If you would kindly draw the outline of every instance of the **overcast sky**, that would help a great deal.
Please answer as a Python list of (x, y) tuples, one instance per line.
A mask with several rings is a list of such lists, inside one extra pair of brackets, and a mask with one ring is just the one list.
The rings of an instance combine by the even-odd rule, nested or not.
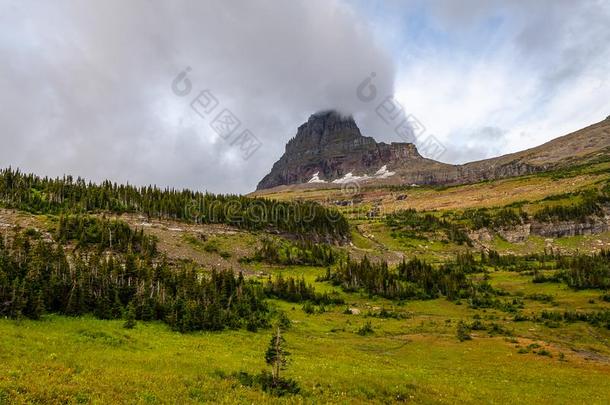
[[(354, 115), (363, 132), (381, 141), (402, 141), (393, 128), (374, 113), (385, 96), (393, 97), (414, 117), (447, 148), (440, 160), (456, 164), (528, 148), (598, 121), (610, 115), (610, 0), (543, 0), (513, 1), (475, 0), (397, 1), (337, 0), (167, 1), (153, 0), (57, 1), (0, 0), (0, 167), (12, 166), (50, 177), (69, 173), (90, 179), (191, 188), (216, 192), (251, 192), (283, 152), (285, 142), (295, 135), (297, 127), (315, 111), (333, 108)], [(240, 125), (231, 133), (214, 131), (214, 118), (225, 118), (228, 110)], [(373, 99), (358, 97), (358, 88), (375, 91)], [(242, 141), (259, 139), (261, 147), (245, 159), (254, 144)], [(175, 78), (188, 67), (187, 82)], [(374, 73), (370, 86), (360, 84)]]

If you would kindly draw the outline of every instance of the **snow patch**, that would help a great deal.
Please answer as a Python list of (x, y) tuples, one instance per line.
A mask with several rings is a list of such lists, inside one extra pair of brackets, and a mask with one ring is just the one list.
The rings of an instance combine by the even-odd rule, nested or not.
[(352, 172), (349, 172), (341, 178), (334, 180), (333, 183), (338, 184), (352, 183), (357, 182), (361, 180), (365, 180), (370, 178), (369, 176), (365, 174), (364, 176), (354, 176)]
[(387, 178), (394, 175), (396, 173), (391, 171), (390, 172), (387, 168), (387, 165), (384, 165), (375, 173), (374, 177), (379, 178)]
[(325, 183), (327, 182), (319, 178), (319, 172), (320, 171), (316, 172), (308, 182), (309, 183)]
[(357, 176), (350, 172), (345, 175), (341, 178), (332, 181), (332, 183), (339, 184), (352, 183), (360, 181), (363, 181), (371, 179), (384, 179), (392, 176), (396, 174), (396, 172), (389, 171), (387, 168), (387, 165), (383, 165), (374, 175), (370, 176), (367, 173), (362, 176)]

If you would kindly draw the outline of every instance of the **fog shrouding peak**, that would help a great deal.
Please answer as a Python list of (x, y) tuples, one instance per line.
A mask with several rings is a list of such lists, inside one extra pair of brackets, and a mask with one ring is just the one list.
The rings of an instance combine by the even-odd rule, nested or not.
[[(296, 125), (318, 110), (334, 109), (345, 114), (359, 114), (364, 126), (371, 113), (356, 96), (356, 86), (373, 71), (378, 76), (375, 85), (380, 93), (392, 94), (395, 71), (391, 57), (375, 42), (369, 26), (348, 4), (333, 0), (296, 1), (218, 2), (175, 1), (169, 2), (137, 0), (129, 2), (117, 1), (87, 3), (75, 1), (41, 2), (0, 2), (0, 53), (4, 62), (0, 67), (0, 86), (2, 92), (0, 165), (15, 166), (44, 175), (78, 174), (98, 181), (107, 178), (116, 181), (232, 192), (249, 192), (283, 150), (285, 141), (295, 134)], [(246, 160), (238, 145), (218, 134), (210, 125), (217, 114), (227, 108), (240, 122), (238, 132), (248, 128), (262, 146)], [(219, 104), (209, 116), (200, 116), (189, 104), (206, 88)], [(187, 97), (180, 97), (172, 92), (172, 80), (187, 68), (192, 91)]]

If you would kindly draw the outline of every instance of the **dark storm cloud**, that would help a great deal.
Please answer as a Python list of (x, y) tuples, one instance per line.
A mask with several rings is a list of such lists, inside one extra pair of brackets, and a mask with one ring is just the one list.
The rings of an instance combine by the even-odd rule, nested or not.
[[(355, 95), (356, 86), (371, 72), (379, 74), (376, 84), (380, 92), (391, 94), (394, 80), (393, 64), (388, 55), (376, 44), (366, 23), (341, 1), (175, 1), (169, 2), (137, 0), (94, 2), (64, 1), (4, 1), (0, 3), (0, 96), (3, 108), (0, 112), (0, 166), (16, 166), (45, 175), (75, 174), (98, 180), (106, 178), (139, 184), (151, 183), (227, 192), (246, 192), (252, 189), (283, 151), (284, 143), (295, 134), (296, 126), (317, 110), (331, 108), (360, 115), (363, 123), (374, 122)], [(190, 109), (189, 100), (172, 94), (170, 86), (175, 76), (187, 66), (191, 67), (192, 96), (202, 89), (210, 89), (223, 107), (231, 110), (264, 144), (247, 162), (243, 160), (238, 149), (216, 135), (209, 124)]]

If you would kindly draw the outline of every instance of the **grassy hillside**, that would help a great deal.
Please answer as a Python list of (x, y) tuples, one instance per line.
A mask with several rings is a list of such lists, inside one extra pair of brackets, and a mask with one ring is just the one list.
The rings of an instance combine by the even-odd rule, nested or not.
[(358, 205), (370, 206), (379, 205), (385, 214), (399, 209), (414, 208), (420, 210), (444, 210), (502, 206), (521, 201), (533, 201), (542, 199), (551, 195), (566, 193), (581, 190), (610, 177), (610, 163), (605, 162), (551, 172), (460, 186), (442, 187), (421, 186), (413, 187), (405, 186), (367, 187), (364, 183), (360, 189), (351, 186), (348, 193), (338, 188), (327, 188), (323, 185), (317, 185), (300, 187), (296, 186), (286, 187), (281, 190), (258, 191), (252, 195), (282, 200), (310, 200), (333, 204), (344, 201), (356, 201)]
[[(182, 331), (175, 319), (160, 298), (158, 320), (143, 320), (137, 291), (125, 290), (124, 312), (101, 320), (98, 311), (71, 313), (46, 305), (37, 321), (23, 314), (6, 312), (0, 323), (0, 403), (304, 403), (573, 403), (604, 404), (610, 402), (607, 382), (610, 375), (610, 270), (605, 249), (610, 249), (610, 232), (601, 230), (573, 236), (543, 236), (521, 232), (525, 227), (544, 229), (577, 224), (600, 224), (607, 219), (608, 163), (558, 172), (449, 188), (391, 188), (363, 189), (355, 196), (335, 190), (293, 190), (266, 196), (283, 200), (310, 199), (343, 212), (349, 226), (350, 240), (327, 242), (272, 227), (244, 227), (229, 223), (214, 223), (98, 208), (77, 213), (85, 219), (67, 223), (68, 213), (15, 206), (0, 209), (0, 235), (9, 252), (19, 234), (30, 238), (34, 247), (43, 242), (62, 249), (71, 264), (74, 257), (100, 256), (123, 260), (131, 255), (155, 268), (161, 262), (177, 275), (185, 265), (205, 280), (213, 270), (241, 272), (247, 284), (265, 304), (242, 318), (239, 311), (232, 313), (232, 322), (221, 330)], [(283, 376), (296, 382), (300, 392), (279, 397), (244, 378), (269, 369), (264, 356), (276, 323), (284, 317), (291, 321), (282, 335), (292, 356)], [(0, 256), (0, 274), (25, 282), (16, 268)], [(127, 303), (136, 303), (135, 328), (126, 329)], [(370, 260), (373, 271), (354, 278), (355, 264)], [(227, 310), (240, 293), (221, 288), (214, 293), (228, 297)], [(188, 292), (190, 299), (207, 307), (207, 293)], [(404, 271), (415, 258), (422, 262), (423, 273)], [(10, 282), (3, 293), (10, 308), (12, 286)], [(403, 289), (400, 295), (387, 293), (391, 283)], [(27, 266), (44, 272), (44, 262)], [(251, 313), (261, 318), (253, 325)], [(306, 286), (292, 291), (290, 284)]]
[[(529, 322), (512, 322), (507, 314), (494, 310), (476, 310), (441, 299), (397, 304), (354, 294), (347, 297), (354, 314), (346, 315), (344, 306), (330, 307), (323, 313), (305, 314), (299, 305), (281, 302), (273, 302), (288, 313), (294, 325), (285, 335), (294, 359), (287, 374), (298, 381), (304, 391), (300, 396), (283, 398), (282, 402), (313, 401), (330, 403), (359, 403), (404, 401), (420, 403), (490, 402), (581, 403), (606, 403), (610, 398), (606, 383), (610, 371), (608, 343), (610, 331), (580, 322), (562, 324), (558, 327)], [(231, 374), (241, 371), (255, 373), (265, 367), (263, 356), (270, 331), (179, 334), (159, 323), (139, 323), (134, 330), (124, 330), (121, 321), (103, 321), (90, 318), (71, 318), (47, 316), (41, 321), (0, 321), (2, 335), (0, 397), (9, 402), (67, 402), (82, 403), (139, 402), (143, 403), (202, 402), (247, 403), (272, 400), (270, 396), (256, 389), (243, 387)], [(610, 303), (603, 303), (595, 293), (570, 291), (555, 285), (544, 286), (532, 285), (522, 276), (503, 272), (493, 275), (492, 283), (515, 292), (548, 294), (554, 298), (554, 304), (526, 301), (528, 310), (575, 308), (610, 308)], [(456, 326), (460, 320), (473, 323), (474, 316), (507, 332), (474, 331), (471, 340), (460, 342), (456, 336)], [(379, 313), (382, 308), (403, 315), (401, 319), (367, 317), (368, 312)], [(362, 337), (356, 332), (369, 320), (374, 332)], [(317, 269), (305, 269), (302, 273), (315, 274)]]

